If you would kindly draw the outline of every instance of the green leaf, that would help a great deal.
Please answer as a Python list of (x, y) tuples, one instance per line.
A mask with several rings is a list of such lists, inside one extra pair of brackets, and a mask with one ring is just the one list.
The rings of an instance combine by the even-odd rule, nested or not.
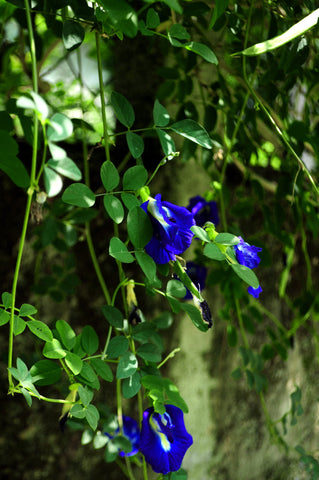
[(33, 406), (32, 405), (32, 398), (29, 392), (29, 391), (22, 387), (21, 386), (20, 391), (23, 395), (29, 407)]
[(231, 245), (229, 246), (237, 245), (239, 242), (239, 238), (236, 236), (232, 234), (228, 233), (220, 233), (215, 237), (214, 241), (219, 244), (226, 245)]
[(205, 245), (204, 250), (203, 252), (205, 256), (214, 260), (221, 261), (225, 260), (225, 254), (221, 252), (221, 251), (216, 244), (212, 243), (210, 243)]
[(42, 119), (43, 120), (44, 120), (48, 117), (49, 113), (49, 108), (46, 102), (45, 101), (38, 93), (31, 91), (30, 94), (32, 96), (35, 106), (36, 111), (41, 115)]
[(242, 378), (242, 371), (240, 367), (238, 367), (231, 372), (231, 377), (237, 380), (241, 378)]
[(249, 268), (243, 265), (237, 264), (231, 264), (232, 268), (239, 277), (250, 286), (255, 289), (256, 288), (258, 288), (259, 284), (258, 278), (257, 277), (253, 271)]
[(110, 217), (116, 224), (120, 224), (123, 221), (124, 217), (124, 208), (120, 200), (116, 197), (112, 195), (105, 195), (103, 199), (105, 209), (107, 213)]
[(85, 408), (81, 405), (78, 403), (76, 404), (75, 404), (71, 407), (70, 412), (71, 418), (73, 415), (73, 417), (82, 419), (85, 418)]
[(208, 149), (212, 149), (213, 144), (206, 130), (198, 124), (198, 123), (191, 119), (185, 119), (171, 125), (170, 128), (172, 130), (176, 133)]
[(124, 353), (120, 358), (117, 369), (116, 376), (117, 379), (122, 379), (127, 378), (133, 375), (136, 371), (138, 366), (138, 362), (136, 357), (133, 353), (128, 351), (129, 352)]
[(146, 20), (146, 24), (147, 28), (154, 29), (158, 27), (160, 23), (160, 18), (158, 14), (153, 8), (149, 8), (147, 12)]
[(215, 2), (215, 5), (213, 9), (213, 14), (210, 21), (209, 25), (209, 29), (213, 28), (213, 27), (218, 19), (225, 11), (228, 5), (229, 1), (230, 0), (219, 0)]
[(136, 253), (135, 251), (135, 256), (139, 265), (146, 276), (150, 284), (156, 283), (158, 280), (156, 276), (156, 264), (152, 258), (149, 255), (142, 251), (137, 251)]
[(62, 160), (67, 157), (67, 154), (65, 150), (59, 146), (54, 143), (50, 142), (48, 142), (49, 149), (52, 157), (55, 160)]
[(116, 0), (116, 2), (113, 0), (100, 0), (115, 28), (124, 34), (131, 38), (135, 37), (137, 33), (138, 29), (138, 18), (136, 13), (129, 3), (124, 0)]
[(70, 369), (74, 375), (78, 375), (81, 371), (82, 370), (83, 362), (81, 358), (77, 355), (76, 354), (71, 352), (67, 352), (65, 359), (65, 361), (67, 365)]
[(135, 248), (143, 248), (151, 239), (153, 234), (153, 230), (151, 222), (146, 212), (142, 208), (138, 207), (134, 207), (129, 211), (127, 219), (127, 227), (129, 238)]
[(113, 359), (120, 357), (122, 355), (128, 350), (129, 346), (129, 342), (127, 338), (122, 336), (116, 336), (111, 339), (108, 346), (107, 351), (107, 357)]
[(171, 37), (175, 38), (179, 40), (188, 40), (190, 39), (190, 35), (184, 26), (178, 23), (174, 23), (168, 32), (168, 36)]
[(170, 118), (169, 114), (165, 107), (156, 99), (154, 105), (153, 110), (153, 114), (154, 124), (160, 127), (164, 127), (168, 125)]
[(146, 182), (148, 177), (148, 173), (146, 169), (141, 165), (137, 165), (130, 168), (124, 173), (123, 180), (123, 189), (126, 190), (137, 190), (141, 188), (145, 185)]
[(193, 226), (192, 225), (191, 230), (194, 234), (196, 237), (205, 242), (211, 242), (210, 238), (207, 232), (202, 228), (198, 226)]
[(165, 131), (156, 128), (156, 132), (159, 138), (164, 154), (167, 156), (177, 151), (176, 150), (176, 149), (174, 141), (172, 137)]
[(13, 330), (15, 336), (16, 336), (20, 334), (25, 330), (26, 326), (27, 323), (21, 318), (18, 316), (14, 315)]
[(160, 362), (162, 357), (161, 358), (161, 353), (159, 349), (152, 343), (145, 343), (138, 347), (138, 348), (136, 352), (138, 356), (140, 356), (143, 360), (153, 362)]
[(120, 179), (119, 174), (116, 168), (112, 162), (110, 161), (105, 161), (102, 165), (101, 167), (100, 174), (103, 185), (106, 191), (111, 191), (119, 185)]
[(90, 387), (91, 388), (97, 390), (101, 387), (100, 386), (99, 380), (93, 368), (87, 362), (83, 362), (83, 364), (82, 369), (80, 373), (77, 377), (78, 380), (84, 383)]
[(9, 322), (10, 318), (10, 313), (1, 309), (0, 312), (0, 326), (4, 325)]
[(46, 324), (41, 321), (35, 320), (31, 320), (26, 322), (28, 327), (31, 332), (39, 338), (47, 342), (52, 342), (53, 338), (53, 337), (52, 333), (50, 329)]
[(168, 281), (166, 291), (167, 294), (178, 298), (184, 298), (186, 294), (186, 289), (182, 282), (178, 280), (174, 279)]
[(97, 350), (99, 346), (99, 339), (97, 334), (92, 326), (88, 325), (87, 325), (83, 328), (82, 333), (81, 341), (84, 351), (89, 355), (93, 355)]
[(110, 367), (106, 362), (101, 359), (97, 358), (93, 359), (91, 359), (90, 362), (92, 366), (97, 374), (98, 375), (106, 381), (111, 382), (113, 381), (113, 375), (112, 371)]
[(120, 239), (116, 237), (112, 237), (110, 241), (109, 252), (110, 255), (120, 261), (124, 263), (130, 263), (134, 262), (134, 258), (132, 254), (130, 253), (129, 252), (126, 246)]
[(76, 340), (76, 335), (73, 329), (72, 328), (66, 321), (62, 320), (57, 320), (55, 325), (64, 346), (69, 350), (70, 350), (74, 347)]
[(90, 404), (91, 405), (88, 405), (85, 411), (85, 417), (92, 430), (96, 430), (97, 426), (98, 426), (98, 422), (100, 418), (100, 415), (98, 410), (94, 405)]
[(102, 307), (102, 312), (106, 319), (110, 325), (116, 328), (123, 328), (123, 316), (120, 310), (119, 310), (115, 307), (110, 305), (106, 305)]
[(0, 170), (4, 171), (16, 185), (22, 188), (26, 188), (30, 185), (30, 180), (29, 175), (25, 167), (21, 161), (15, 156), (18, 152), (18, 145), (16, 141), (11, 137), (9, 133), (3, 130), (0, 130), (0, 149), (1, 153), (0, 160)]
[(32, 305), (28, 304), (22, 304), (19, 312), (19, 316), (23, 317), (24, 316), (28, 316), (33, 315), (37, 313), (37, 309)]
[(71, 120), (65, 115), (61, 113), (55, 113), (49, 121), (49, 125), (47, 131), (47, 136), (49, 141), (54, 142), (58, 142), (64, 140), (72, 135), (73, 131), (73, 125)]
[(48, 166), (44, 166), (44, 181), (45, 189), (48, 195), (48, 197), (53, 197), (60, 193), (61, 189), (62, 191), (63, 184), (62, 180), (59, 174), (57, 173), (49, 167)]
[(81, 24), (72, 20), (65, 20), (63, 24), (62, 38), (64, 46), (67, 50), (71, 51), (79, 47), (82, 43), (84, 39), (85, 35), (85, 31)]
[(53, 359), (58, 359), (66, 357), (66, 353), (58, 339), (54, 339), (51, 341), (46, 343), (43, 349), (43, 355), (48, 358)]
[(127, 132), (126, 133), (126, 139), (128, 147), (130, 151), (130, 152), (135, 159), (138, 159), (143, 154), (144, 148), (144, 142), (142, 137), (134, 132), (129, 131)]
[(91, 402), (93, 398), (93, 392), (88, 387), (84, 387), (81, 385), (79, 385), (78, 389), (78, 393), (81, 401), (84, 406), (87, 407)]
[(250, 56), (259, 55), (264, 53), (275, 49), (291, 41), (304, 33), (317, 24), (319, 17), (319, 8), (310, 14), (294, 25), (285, 32), (284, 33), (273, 38), (260, 43), (254, 45), (240, 52), (241, 54)]
[(186, 403), (181, 396), (177, 387), (168, 379), (164, 378), (163, 380), (163, 384), (167, 398), (168, 398), (168, 403), (172, 404), (176, 406), (181, 409), (184, 413), (188, 413), (188, 408)]
[(129, 377), (124, 379), (122, 383), (122, 389), (123, 397), (127, 399), (134, 397), (137, 394), (141, 387), (140, 376), (139, 372), (136, 371), (134, 374)]
[(1, 297), (2, 301), (3, 304), (5, 309), (10, 308), (12, 304), (12, 294), (8, 292), (3, 292)]
[(216, 56), (212, 50), (206, 45), (201, 43), (195, 42), (190, 42), (190, 43), (183, 45), (186, 49), (195, 53), (199, 55), (205, 60), (210, 63), (217, 65), (218, 65), (218, 60)]
[(58, 160), (50, 159), (47, 163), (48, 166), (57, 172), (66, 177), (71, 179), (72, 180), (77, 181), (81, 180), (82, 176), (82, 174), (80, 170), (77, 166), (74, 161), (67, 157), (62, 158), (64, 159)]
[(84, 208), (88, 208), (94, 205), (95, 201), (95, 196), (93, 192), (85, 184), (79, 183), (75, 183), (67, 187), (62, 196), (62, 200), (66, 203), (76, 206)]
[(62, 369), (58, 364), (49, 360), (40, 360), (31, 367), (30, 372), (33, 378), (34, 383), (39, 386), (44, 386), (51, 385), (58, 382), (60, 380)]
[(200, 312), (198, 308), (194, 305), (188, 303), (185, 303), (181, 304), (182, 311), (183, 309), (189, 316), (193, 323), (200, 331), (205, 332), (208, 330), (208, 324), (204, 322)]
[(183, 12), (183, 8), (180, 5), (178, 1), (179, 0), (163, 0), (163, 4), (164, 3), (171, 9), (180, 14), (184, 13)]
[(128, 210), (136, 206), (140, 206), (140, 203), (136, 196), (130, 193), (124, 192), (121, 194), (121, 198), (124, 204)]
[(126, 98), (122, 95), (118, 93), (113, 91), (111, 95), (111, 103), (117, 118), (123, 125), (129, 128), (132, 126), (135, 120), (135, 116), (133, 108)]

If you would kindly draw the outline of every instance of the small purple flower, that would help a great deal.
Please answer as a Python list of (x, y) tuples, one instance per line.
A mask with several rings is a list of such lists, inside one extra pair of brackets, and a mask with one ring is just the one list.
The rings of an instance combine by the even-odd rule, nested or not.
[(251, 245), (246, 242), (239, 236), (239, 240), (240, 240), (238, 244), (234, 246), (235, 253), (238, 263), (252, 269), (258, 266), (260, 262), (260, 258), (258, 256), (258, 252), (262, 251), (262, 248), (257, 247), (253, 245)]
[(161, 195), (157, 194), (155, 199), (151, 198), (142, 204), (141, 207), (148, 215), (151, 221), (153, 228), (153, 237), (145, 247), (146, 252), (151, 256), (156, 263), (161, 264), (167, 263), (171, 260), (176, 260), (176, 255), (182, 254), (190, 245), (193, 237), (193, 232), (189, 229), (196, 224), (192, 213), (184, 207), (177, 206), (169, 202), (161, 201)]
[[(140, 432), (138, 424), (136, 420), (132, 418), (127, 416), (122, 416), (123, 422), (122, 435), (126, 437), (130, 440), (132, 446), (132, 450), (127, 453), (123, 451), (119, 450), (119, 455), (122, 457), (135, 455), (138, 451), (139, 447), (140, 436)], [(114, 433), (114, 434), (105, 433), (111, 440), (121, 433), (118, 427)]]
[(166, 411), (164, 414), (155, 413), (152, 407), (145, 410), (143, 414), (140, 443), (139, 445), (141, 453), (144, 455), (146, 462), (150, 464), (154, 472), (165, 474), (179, 470), (186, 452), (193, 442), (192, 436), (186, 430), (184, 422), (183, 413), (181, 409), (172, 405), (165, 405)]
[(218, 214), (217, 205), (215, 201), (211, 201), (207, 202), (203, 197), (199, 196), (195, 196), (190, 199), (187, 209), (193, 213), (196, 225), (201, 227), (207, 222), (213, 222), (216, 226), (219, 222), (219, 218)]
[[(201, 291), (204, 289), (206, 280), (207, 272), (207, 270), (205, 266), (199, 265), (191, 261), (186, 263), (186, 272), (196, 287)], [(187, 300), (189, 300), (193, 298), (193, 296), (190, 291), (186, 288), (186, 294), (184, 298)]]

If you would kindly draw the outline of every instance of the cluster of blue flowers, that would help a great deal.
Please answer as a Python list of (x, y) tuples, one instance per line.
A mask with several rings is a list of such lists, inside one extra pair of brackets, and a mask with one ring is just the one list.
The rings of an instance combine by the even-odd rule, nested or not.
[[(186, 452), (193, 442), (192, 436), (188, 433), (185, 427), (182, 409), (172, 405), (166, 405), (164, 414), (156, 413), (152, 407), (145, 410), (140, 431), (136, 421), (129, 417), (123, 417), (123, 425), (120, 433), (125, 436), (130, 440), (132, 447), (131, 451), (127, 453), (119, 451), (120, 456), (132, 456), (140, 451), (156, 473), (166, 474), (179, 470)], [(195, 225), (202, 227), (208, 222), (218, 225), (219, 221), (216, 201), (206, 201), (203, 197), (197, 196), (192, 198), (187, 208), (177, 206), (169, 202), (163, 201), (160, 194), (144, 202), (141, 207), (148, 215), (151, 221), (153, 229), (153, 237), (145, 247), (146, 252), (150, 255), (157, 264), (164, 264), (176, 259), (176, 255), (182, 254), (190, 246), (193, 236), (191, 227)], [(261, 261), (257, 254), (263, 249), (249, 244), (239, 237), (239, 243), (233, 247), (238, 263), (252, 269), (258, 266)], [(189, 261), (186, 265), (186, 272), (196, 287), (200, 290), (204, 289), (207, 273), (206, 267)], [(248, 287), (248, 292), (256, 298), (262, 290), (260, 286), (256, 289)], [(194, 297), (188, 289), (185, 298), (190, 299)], [(119, 435), (119, 428), (113, 435)], [(206, 308), (204, 300), (202, 308)], [(213, 323), (209, 319), (210, 327)]]
[[(145, 247), (146, 252), (151, 256), (156, 263), (161, 264), (167, 263), (171, 260), (176, 260), (176, 256), (186, 251), (192, 242), (193, 234), (190, 228), (194, 225), (203, 227), (207, 221), (217, 225), (219, 221), (217, 206), (216, 201), (206, 201), (203, 197), (199, 196), (192, 197), (187, 208), (178, 206), (166, 201), (162, 201), (160, 193), (154, 199), (150, 198), (140, 206), (149, 215), (153, 228), (153, 236), (149, 243)], [(239, 237), (239, 243), (233, 247), (238, 263), (252, 269), (258, 266), (260, 259), (257, 254), (263, 249), (249, 244)], [(193, 282), (200, 290), (204, 288), (207, 272), (206, 267), (198, 265), (193, 262), (188, 262), (186, 266), (186, 271)], [(255, 289), (251, 287), (248, 288), (248, 293), (257, 298), (262, 291), (261, 286)], [(189, 299), (193, 298), (188, 289), (185, 298)]]
[[(123, 416), (123, 421), (122, 434), (131, 442), (132, 448), (128, 453), (119, 450), (119, 456), (132, 456), (136, 454), (140, 451), (144, 456), (147, 463), (151, 465), (152, 469), (157, 473), (167, 474), (179, 470), (186, 452), (193, 442), (192, 436), (187, 431), (185, 427), (183, 413), (181, 409), (172, 405), (166, 405), (166, 410), (164, 414), (155, 413), (152, 407), (145, 410), (143, 416), (142, 426), (140, 432), (137, 422), (132, 417)], [(113, 435), (106, 434), (109, 438), (113, 438), (121, 433), (119, 428)]]

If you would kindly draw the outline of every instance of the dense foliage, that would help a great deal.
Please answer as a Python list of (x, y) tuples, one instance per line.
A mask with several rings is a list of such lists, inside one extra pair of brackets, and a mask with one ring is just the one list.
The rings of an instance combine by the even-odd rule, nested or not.
[[(239, 359), (229, 382), (244, 379), (263, 409), (270, 440), (283, 448), (287, 455), (299, 456), (304, 469), (314, 478), (319, 478), (319, 462), (307, 445), (290, 445), (285, 436), (287, 426), (302, 422), (302, 389), (296, 384), (290, 396), (291, 408), (278, 419), (272, 419), (267, 409), (267, 392), (272, 388), (269, 372), (274, 362), (288, 360), (296, 336), (308, 333), (319, 361), (317, 323), (319, 317), (318, 274), (319, 192), (316, 181), (318, 174), (318, 12), (315, 1), (273, 1), (101, 0), (12, 0), (0, 2), (1, 32), (0, 168), (3, 182), (13, 182), (12, 195), (24, 194), (25, 214), (21, 220), (15, 266), (0, 305), (0, 326), (6, 336), (9, 395), (13, 403), (21, 393), (32, 409), (35, 401), (58, 404), (61, 430), (83, 429), (82, 448), (104, 449), (103, 458), (130, 479), (150, 477), (150, 467), (164, 479), (188, 478), (181, 462), (194, 441), (184, 425), (184, 414), (193, 415), (175, 383), (166, 374), (179, 346), (168, 352), (165, 343), (177, 317), (190, 322), (205, 335), (213, 335), (216, 321), (227, 335), (228, 347), (238, 349)], [(201, 173), (209, 188), (195, 185), (178, 199), (178, 173), (188, 164)], [(69, 304), (76, 298), (80, 308), (59, 318), (48, 306)], [(32, 247), (32, 265), (21, 288), (26, 245)], [(223, 305), (217, 312), (210, 302), (210, 292), (216, 288), (223, 296)], [(273, 300), (290, 314), (280, 316), (270, 308)], [(11, 216), (2, 222), (9, 230), (17, 221)], [(123, 60), (124, 48), (133, 58)], [(166, 170), (171, 179), (162, 182)]]

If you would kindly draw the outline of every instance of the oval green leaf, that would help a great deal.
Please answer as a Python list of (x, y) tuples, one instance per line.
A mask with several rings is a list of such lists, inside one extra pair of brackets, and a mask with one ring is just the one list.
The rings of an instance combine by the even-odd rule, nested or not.
[(62, 196), (62, 200), (66, 203), (76, 206), (84, 208), (88, 208), (94, 205), (95, 201), (95, 196), (93, 192), (85, 184), (79, 183), (75, 183), (67, 187)]

